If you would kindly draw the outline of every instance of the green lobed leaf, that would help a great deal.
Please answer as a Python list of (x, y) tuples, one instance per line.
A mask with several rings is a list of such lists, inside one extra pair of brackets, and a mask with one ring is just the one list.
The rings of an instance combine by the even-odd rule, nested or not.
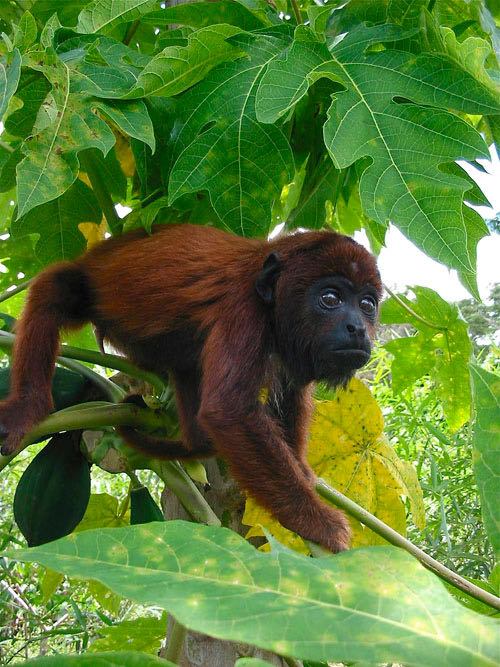
[(15, 242), (27, 234), (39, 234), (40, 238), (35, 245), (35, 253), (38, 260), (45, 266), (55, 261), (73, 259), (82, 253), (86, 247), (86, 239), (77, 227), (80, 222), (89, 222), (100, 223), (102, 216), (102, 212), (93, 192), (85, 183), (78, 179), (59, 197), (31, 210), (11, 223), (11, 233)]
[(20, 77), (19, 87), (15, 95), (15, 99), (21, 102), (22, 106), (11, 113), (5, 118), (4, 123), (6, 131), (15, 136), (24, 138), (30, 134), (36, 119), (37, 114), (43, 101), (46, 97), (50, 89), (50, 85), (45, 77), (40, 73), (28, 70)]
[(162, 641), (165, 637), (167, 625), (167, 616), (164, 612), (159, 618), (153, 617), (137, 618), (133, 620), (123, 621), (112, 626), (99, 628), (99, 633), (102, 637), (93, 641), (87, 653), (95, 653), (103, 651), (119, 651), (121, 647), (126, 646), (132, 651), (157, 655), (161, 647)]
[(40, 108), (33, 129), (33, 134), (27, 138), (21, 147), (26, 156), (17, 166), (18, 217), (23, 216), (33, 208), (59, 197), (76, 179), (79, 167), (77, 153), (86, 148), (96, 147), (105, 155), (115, 143), (114, 135), (105, 122), (92, 112), (92, 104), (87, 96), (70, 93), (70, 73), (66, 65), (60, 60), (52, 49), (30, 53), (30, 64), (32, 68), (43, 73), (53, 86)]
[(266, 234), (270, 226), (272, 204), (279, 196), (284, 185), (291, 182), (294, 174), (293, 156), (287, 139), (279, 128), (258, 123), (255, 114), (255, 96), (260, 78), (267, 64), (289, 41), (287, 26), (283, 26), (270, 35), (257, 36), (237, 35), (231, 40), (234, 45), (246, 52), (248, 57), (229, 64), (222, 64), (214, 70), (201, 82), (185, 93), (180, 104), (182, 114), (173, 146), (174, 163), (169, 181), (169, 203), (173, 204), (179, 197), (187, 193), (207, 190), (213, 207), (219, 216), (222, 226), (244, 235)]
[(382, 323), (409, 323), (418, 330), (418, 335), (390, 341), (384, 345), (394, 356), (392, 367), (394, 391), (399, 392), (424, 374), (429, 374), (435, 381), (437, 394), (442, 404), (450, 428), (456, 430), (469, 419), (471, 399), (469, 376), (467, 367), (472, 351), (471, 341), (468, 336), (466, 323), (461, 319), (456, 305), (447, 303), (435, 292), (429, 288), (416, 287), (412, 288), (417, 300), (413, 301), (402, 295), (397, 296), (404, 306), (393, 297), (382, 304), (380, 319)]
[(141, 603), (158, 605), (170, 612), (186, 627), (219, 638), (245, 642), (295, 658), (312, 660), (378, 662), (399, 662), (428, 667), (487, 665), (497, 665), (499, 622), (476, 614), (462, 607), (448, 594), (440, 581), (404, 551), (390, 547), (366, 548), (345, 552), (329, 558), (311, 559), (284, 548), (274, 547), (270, 554), (261, 553), (232, 531), (180, 521), (168, 521), (124, 528), (85, 531), (37, 548), (3, 552), (4, 556), (18, 560), (37, 562), (74, 577), (99, 580), (117, 593)]
[(69, 26), (75, 25), (80, 12), (87, 3), (88, 5), (88, 0), (72, 0), (69, 2), (61, 2), (61, 0), (36, 0), (31, 8), (32, 14), (45, 26), (55, 13), (62, 25)]
[(304, 227), (314, 229), (321, 229), (325, 224), (327, 216), (326, 207), (326, 202), (330, 201), (335, 204), (341, 183), (341, 178), (342, 172), (335, 168), (327, 156), (327, 161), (323, 160), (320, 166), (319, 173), (309, 188), (303, 188), (299, 201), (296, 207), (293, 211), (287, 223), (288, 228)]
[(95, 33), (99, 32), (104, 34), (108, 33), (115, 27), (120, 24), (138, 20), (145, 14), (159, 8), (159, 0), (92, 0), (80, 13), (78, 17), (77, 31), (81, 33)]
[(497, 558), (500, 559), (500, 505), (499, 500), (500, 478), (500, 377), (487, 371), (475, 364), (471, 364), (470, 368), (475, 409), (475, 420), (473, 440), (473, 458), (474, 472), (481, 498), (482, 512), (486, 529)]
[(244, 52), (233, 46), (225, 40), (241, 31), (237, 28), (223, 24), (203, 28), (190, 34), (186, 46), (168, 46), (150, 60), (139, 75), (135, 85), (130, 92), (126, 94), (126, 98), (149, 96), (153, 95), (168, 96), (179, 94), (205, 77), (208, 72), (221, 63), (234, 60), (243, 56)]
[(126, 134), (148, 145), (154, 153), (156, 144), (153, 126), (144, 101), (140, 100), (95, 100), (93, 104), (98, 109), (115, 124)]
[(25, 53), (30, 46), (35, 42), (37, 35), (37, 26), (34, 17), (29, 11), (25, 11), (19, 22), (19, 24), (14, 26), (15, 33), (14, 46), (19, 49), (21, 53)]
[(80, 35), (67, 30), (57, 35), (58, 39), (56, 49), (59, 56), (69, 69), (71, 76), (72, 91), (86, 93), (105, 98), (120, 98), (133, 88), (141, 71), (150, 61), (152, 57), (139, 53), (133, 49), (111, 38), (100, 35)]
[(487, 233), (487, 227), (478, 214), (464, 209), (462, 205), (464, 194), (470, 187), (468, 180), (443, 171), (440, 167), (459, 158), (470, 160), (488, 156), (486, 144), (474, 128), (446, 109), (473, 114), (499, 114), (500, 97), (497, 91), (475, 78), (456, 61), (444, 55), (414, 54), (393, 49), (365, 53), (366, 47), (378, 41), (399, 39), (406, 34), (395, 26), (383, 25), (370, 28), (361, 25), (333, 47), (327, 57), (327, 50), (306, 27), (298, 26), (294, 45), (271, 62), (262, 78), (256, 100), (257, 118), (264, 122), (273, 122), (296, 104), (315, 80), (322, 76), (343, 83), (346, 89), (334, 94), (324, 131), (325, 143), (336, 167), (343, 169), (361, 158), (371, 157), (371, 164), (363, 172), (360, 182), (360, 193), (364, 212), (382, 225), (389, 219), (409, 238), (431, 256), (457, 270), (466, 287), (476, 296), (475, 271), (475, 250), (478, 240)]
[(77, 667), (176, 667), (169, 661), (147, 654), (134, 652), (120, 651), (118, 652), (87, 653), (76, 655), (53, 655), (36, 658), (25, 661), (26, 667), (63, 667), (75, 665)]
[(200, 28), (216, 24), (229, 24), (249, 31), (261, 28), (269, 23), (240, 3), (229, 0), (219, 0), (215, 2), (193, 2), (166, 7), (159, 11), (154, 11), (142, 16), (141, 21), (151, 23), (157, 26), (176, 24), (187, 25)]
[(3, 59), (0, 62), (0, 120), (1, 120), (8, 107), (11, 98), (17, 88), (21, 71), (21, 54), (17, 48), (13, 51), (11, 65), (6, 65)]

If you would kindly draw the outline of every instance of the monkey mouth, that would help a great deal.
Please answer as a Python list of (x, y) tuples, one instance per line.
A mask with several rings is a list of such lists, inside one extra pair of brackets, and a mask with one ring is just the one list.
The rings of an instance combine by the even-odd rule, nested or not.
[(357, 369), (360, 368), (366, 364), (370, 357), (370, 353), (365, 350), (358, 348), (345, 348), (343, 349), (338, 349), (333, 351), (332, 355), (335, 362), (345, 368)]

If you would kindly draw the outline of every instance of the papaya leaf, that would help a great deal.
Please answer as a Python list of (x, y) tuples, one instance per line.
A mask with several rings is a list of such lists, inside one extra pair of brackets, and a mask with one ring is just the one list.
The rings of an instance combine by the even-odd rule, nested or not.
[(85, 183), (78, 178), (60, 197), (29, 210), (26, 214), (18, 218), (11, 223), (11, 233), (15, 242), (27, 234), (39, 234), (40, 238), (35, 245), (35, 254), (40, 263), (45, 266), (55, 261), (73, 259), (82, 253), (86, 247), (86, 239), (77, 226), (81, 223), (88, 222), (100, 223), (102, 212), (93, 192)]
[(500, 559), (500, 504), (498, 500), (500, 485), (500, 377), (487, 371), (475, 364), (471, 364), (470, 368), (476, 416), (475, 420), (473, 441), (473, 460), (474, 472), (481, 499), (483, 517), (486, 529), (497, 558)]
[[(355, 378), (351, 381), (346, 390), (339, 390), (334, 400), (318, 403), (311, 430), (310, 446), (308, 459), (316, 473), (330, 484), (401, 533), (405, 533), (405, 511), (400, 495), (408, 497), (415, 525), (422, 528), (425, 524), (422, 493), (415, 470), (408, 464), (400, 460), (383, 434), (383, 419), (381, 411), (370, 391), (361, 381)], [(378, 544), (386, 542), (353, 520), (354, 544)]]
[(175, 162), (170, 175), (169, 190), (170, 205), (184, 194), (206, 190), (223, 227), (245, 235), (265, 234), (270, 229), (272, 204), (280, 195), (283, 186), (292, 181), (294, 174), (293, 156), (287, 139), (279, 128), (258, 123), (255, 116), (255, 96), (260, 78), (267, 64), (289, 41), (287, 26), (282, 26), (271, 35), (236, 35), (230, 42), (249, 56), (231, 63), (219, 65), (201, 82), (186, 92), (182, 98), (181, 113), (173, 147)]
[(33, 16), (29, 11), (25, 11), (18, 24), (13, 26), (15, 34), (14, 45), (23, 55), (35, 41), (37, 36), (37, 27), (36, 22)]
[[(140, 99), (136, 100), (96, 100), (93, 101), (93, 106), (100, 111), (121, 130), (127, 135), (140, 141), (148, 145), (154, 153), (156, 143), (153, 126), (144, 101)], [(105, 156), (106, 152), (102, 151)]]
[(145, 97), (154, 95), (165, 96), (170, 96), (178, 94), (202, 80), (208, 72), (221, 63), (234, 60), (243, 56), (244, 52), (233, 46), (225, 40), (241, 31), (237, 28), (223, 24), (203, 28), (190, 34), (186, 46), (169, 46), (152, 58), (139, 75), (136, 84), (124, 97), (128, 98)]
[(81, 33), (109, 33), (112, 29), (118, 25), (140, 19), (143, 15), (157, 8), (159, 4), (158, 0), (94, 0), (83, 8), (78, 17), (77, 31)]
[(440, 581), (407, 553), (392, 547), (362, 548), (321, 559), (308, 558), (282, 547), (266, 555), (256, 550), (242, 538), (230, 530), (174, 520), (126, 527), (82, 532), (39, 547), (3, 552), (3, 556), (23, 561), (36, 562), (81, 579), (97, 579), (117, 593), (141, 603), (163, 607), (186, 627), (221, 639), (249, 642), (256, 646), (299, 659), (338, 662), (396, 662), (428, 667), (490, 665), (497, 664), (499, 622), (465, 609), (449, 595)]
[(18, 217), (22, 217), (33, 208), (57, 198), (67, 190), (77, 177), (79, 166), (77, 153), (86, 148), (97, 148), (106, 155), (115, 142), (112, 131), (92, 110), (92, 103), (86, 96), (70, 93), (70, 80), (68, 68), (57, 56), (50, 47), (47, 51), (30, 52), (30, 64), (33, 69), (41, 71), (52, 84), (52, 89), (46, 97), (39, 110), (33, 129), (33, 134), (24, 141), (22, 149), (26, 156), (17, 166)]
[(392, 364), (393, 386), (394, 392), (399, 393), (420, 377), (428, 374), (434, 380), (438, 397), (442, 403), (446, 418), (451, 429), (456, 430), (466, 422), (470, 413), (471, 397), (469, 375), (467, 367), (472, 351), (471, 341), (468, 336), (466, 323), (461, 319), (456, 305), (447, 303), (435, 292), (429, 288), (417, 287), (412, 288), (417, 300), (412, 301), (401, 294), (398, 298), (407, 308), (393, 297), (383, 303), (380, 318), (382, 323), (409, 323), (419, 331), (415, 336), (390, 341), (384, 345), (394, 356)]
[(162, 641), (165, 637), (167, 625), (167, 614), (163, 613), (159, 618), (153, 617), (137, 618), (133, 620), (123, 621), (112, 626), (108, 627), (100, 627), (99, 632), (101, 638), (94, 641), (88, 649), (88, 653), (94, 653), (104, 651), (119, 651), (124, 645), (131, 651), (157, 655), (161, 647)]
[(500, 110), (500, 95), (493, 85), (473, 76), (456, 60), (446, 55), (414, 54), (393, 49), (366, 53), (366, 48), (375, 42), (399, 39), (406, 34), (394, 25), (359, 26), (328, 51), (323, 43), (318, 42), (308, 28), (299, 25), (293, 46), (271, 61), (260, 83), (256, 101), (257, 119), (263, 122), (273, 122), (292, 108), (318, 78), (327, 77), (346, 86), (344, 91), (335, 93), (324, 128), (325, 144), (336, 167), (342, 170), (361, 158), (370, 157), (372, 161), (360, 178), (360, 195), (364, 213), (384, 226), (389, 218), (411, 240), (428, 254), (451, 268), (457, 269), (464, 284), (474, 295), (478, 294), (475, 280), (476, 244), (489, 231), (478, 214), (463, 208), (464, 193), (471, 187), (467, 179), (448, 173), (441, 166), (459, 159), (472, 160), (489, 155), (484, 141), (475, 129), (448, 109), (471, 114), (498, 114)]
[(168, 6), (161, 10), (150, 12), (142, 17), (141, 22), (151, 23), (156, 26), (178, 24), (201, 28), (216, 24), (227, 24), (239, 27), (244, 30), (256, 30), (263, 27), (269, 23), (251, 9), (251, 4), (247, 8), (244, 4), (231, 0), (219, 0), (208, 4), (204, 2), (193, 2), (172, 6)]
[(71, 78), (72, 92), (86, 93), (104, 98), (120, 98), (133, 88), (141, 71), (150, 61), (151, 57), (140, 53), (129, 47), (103, 35), (81, 35), (68, 31), (57, 33), (59, 37), (56, 48), (57, 54), (69, 69)]
[(50, 90), (50, 85), (45, 77), (41, 74), (28, 70), (29, 73), (21, 75), (20, 84), (15, 96), (16, 100), (21, 102), (22, 106), (11, 113), (5, 118), (4, 123), (6, 131), (15, 136), (24, 138), (31, 133), (40, 106)]
[(12, 55), (12, 62), (7, 66), (3, 57), (0, 61), (0, 120), (1, 120), (8, 107), (11, 98), (17, 88), (21, 71), (21, 56), (19, 50), (15, 49)]

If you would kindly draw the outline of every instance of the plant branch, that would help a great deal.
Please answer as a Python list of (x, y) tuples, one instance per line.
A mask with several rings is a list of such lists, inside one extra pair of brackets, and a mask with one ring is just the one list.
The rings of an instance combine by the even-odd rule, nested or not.
[(92, 382), (97, 387), (101, 390), (108, 400), (114, 403), (120, 402), (125, 397), (126, 393), (123, 389), (107, 378), (100, 375), (87, 366), (77, 361), (70, 359), (59, 358), (58, 364), (78, 373)]
[(170, 461), (155, 459), (149, 460), (149, 468), (155, 472), (163, 481), (170, 490), (177, 496), (184, 508), (196, 522), (208, 525), (217, 526), (221, 525), (220, 521), (187, 473), (176, 461)]
[[(62, 345), (60, 349), (60, 353), (57, 358), (57, 362), (67, 359), (73, 359), (102, 366), (120, 371), (128, 375), (139, 378), (151, 384), (157, 393), (161, 395), (165, 387), (165, 383), (160, 377), (153, 373), (141, 369), (133, 364), (124, 357), (117, 355), (79, 348), (67, 345)], [(11, 349), (15, 339), (15, 335), (4, 331), (0, 331), (0, 348), (7, 349)]]
[(31, 282), (31, 279), (29, 279), (12, 288), (7, 290), (0, 294), (0, 302), (6, 301), (13, 296), (21, 292), (27, 288)]
[(86, 172), (92, 187), (94, 193), (100, 205), (109, 227), (110, 231), (114, 234), (121, 231), (122, 225), (121, 221), (115, 210), (112, 198), (102, 175), (97, 165), (91, 149), (87, 149), (79, 153), (79, 158), (82, 169)]
[(474, 598), (495, 609), (500, 610), (500, 598), (473, 584), (437, 561), (424, 552), (386, 524), (350, 499), (331, 487), (323, 479), (318, 479), (316, 486), (317, 492), (325, 499), (348, 512), (352, 516), (361, 522), (390, 543), (407, 551), (420, 561), (422, 565), (453, 586)]
[(294, 14), (296, 20), (298, 25), (302, 24), (303, 23), (302, 19), (298, 5), (297, 0), (291, 0), (291, 3)]
[(12, 154), (15, 150), (11, 145), (6, 142), (2, 140), (0, 140), (0, 148), (2, 148), (8, 152)]

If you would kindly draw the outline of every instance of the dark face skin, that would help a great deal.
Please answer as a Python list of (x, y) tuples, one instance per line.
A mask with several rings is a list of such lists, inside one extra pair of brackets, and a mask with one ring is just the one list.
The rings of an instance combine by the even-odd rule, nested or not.
[(371, 338), (373, 334), (378, 312), (378, 297), (375, 289), (369, 283), (358, 287), (351, 281), (341, 276), (332, 276), (319, 281), (310, 288), (306, 296), (306, 302), (311, 324), (317, 332), (318, 336), (314, 348), (314, 356), (313, 360), (315, 379), (322, 380), (334, 385), (341, 384), (348, 380), (356, 370), (362, 367), (369, 359), (372, 345)]
[(375, 287), (370, 284), (356, 285), (350, 280), (338, 274), (320, 279), (307, 289), (302, 300), (298, 297), (295, 311), (282, 313), (281, 331), (286, 333), (280, 347), (280, 354), (289, 370), (290, 375), (301, 385), (317, 380), (324, 381), (333, 386), (345, 385), (358, 369), (367, 363), (370, 355), (378, 312), (378, 296)]

